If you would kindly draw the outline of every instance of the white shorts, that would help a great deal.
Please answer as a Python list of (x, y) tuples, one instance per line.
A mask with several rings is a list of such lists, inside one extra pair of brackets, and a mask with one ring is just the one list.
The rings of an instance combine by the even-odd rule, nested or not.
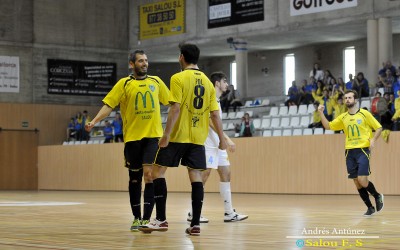
[(226, 150), (220, 150), (219, 148), (215, 148), (205, 147), (206, 157), (207, 168), (214, 169), (218, 169), (218, 166), (230, 166), (230, 161), (229, 163), (228, 155)]

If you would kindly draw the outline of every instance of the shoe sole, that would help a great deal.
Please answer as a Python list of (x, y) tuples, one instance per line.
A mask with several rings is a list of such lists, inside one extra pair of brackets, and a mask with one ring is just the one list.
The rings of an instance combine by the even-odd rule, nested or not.
[(139, 228), (138, 230), (145, 233), (150, 233), (154, 231), (164, 232), (168, 230), (168, 228), (157, 228), (159, 229), (151, 228)]
[(236, 222), (245, 220), (249, 217), (247, 216), (245, 217), (241, 218), (243, 219), (237, 220), (224, 220), (224, 222)]
[(376, 213), (374, 213), (370, 215), (365, 215), (365, 214), (362, 216), (367, 217), (371, 217)]
[(131, 232), (139, 232), (139, 229), (137, 228), (135, 229), (130, 229)]
[[(209, 221), (200, 221), (200, 223), (209, 223)], [(187, 219), (188, 223), (189, 222), (193, 221), (191, 219)]]
[(200, 233), (190, 233), (188, 230), (187, 228), (185, 232), (186, 232), (186, 234), (194, 236), (200, 236)]
[(384, 196), (385, 195), (381, 194), (382, 198), (381, 196), (382, 200), (382, 206), (380, 210), (378, 211), (377, 209), (377, 213), (378, 213), (383, 210), (384, 206)]

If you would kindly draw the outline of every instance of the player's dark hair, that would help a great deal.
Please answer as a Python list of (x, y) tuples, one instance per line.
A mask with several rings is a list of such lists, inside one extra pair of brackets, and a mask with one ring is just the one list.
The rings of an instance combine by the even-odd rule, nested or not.
[(210, 80), (215, 87), (215, 82), (218, 81), (220, 81), (225, 78), (226, 80), (227, 76), (222, 72), (221, 71), (217, 72), (213, 72), (210, 76)]
[(358, 99), (358, 93), (356, 91), (352, 90), (347, 90), (346, 89), (345, 94), (352, 93), (354, 94), (354, 99)]
[(129, 61), (133, 62), (134, 64), (136, 60), (136, 55), (138, 54), (143, 55), (145, 54), (144, 50), (135, 50), (134, 52), (130, 53), (129, 57)]
[(180, 43), (182, 44), (179, 44), (180, 53), (182, 54), (186, 63), (191, 64), (197, 64), (198, 60), (199, 60), (200, 52), (199, 48), (196, 45), (192, 44), (184, 43)]

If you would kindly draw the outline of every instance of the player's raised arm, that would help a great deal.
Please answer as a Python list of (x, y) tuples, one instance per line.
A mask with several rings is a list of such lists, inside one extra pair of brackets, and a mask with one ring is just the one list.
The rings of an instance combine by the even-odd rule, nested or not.
[(324, 105), (320, 104), (318, 108), (318, 111), (320, 115), (321, 119), (321, 121), (325, 129), (330, 130), (329, 122), (325, 116), (324, 113), (324, 109), (325, 109)]
[(90, 132), (94, 125), (110, 115), (111, 111), (112, 113), (112, 108), (107, 105), (103, 105), (103, 106), (99, 111), (93, 120), (87, 123), (85, 126), (86, 131)]

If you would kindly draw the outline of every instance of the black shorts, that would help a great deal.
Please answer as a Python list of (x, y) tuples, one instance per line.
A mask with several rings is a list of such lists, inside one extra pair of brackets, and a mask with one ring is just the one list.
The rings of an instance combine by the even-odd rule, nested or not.
[(166, 167), (178, 167), (180, 163), (183, 165), (193, 169), (204, 170), (206, 169), (206, 164), (205, 149), (203, 145), (200, 145), (188, 143), (180, 143), (170, 142), (166, 148), (160, 148), (157, 154), (155, 165)]
[(369, 148), (358, 148), (354, 149), (347, 149), (345, 152), (346, 162), (348, 174), (348, 178), (351, 179), (357, 178), (359, 176), (369, 176), (371, 172), (370, 171), (370, 152)]
[(131, 170), (137, 170), (141, 169), (145, 165), (149, 165), (153, 164), (158, 148), (158, 144), (159, 138), (144, 138), (137, 141), (132, 141), (125, 143), (124, 151), (125, 161), (125, 166)]

